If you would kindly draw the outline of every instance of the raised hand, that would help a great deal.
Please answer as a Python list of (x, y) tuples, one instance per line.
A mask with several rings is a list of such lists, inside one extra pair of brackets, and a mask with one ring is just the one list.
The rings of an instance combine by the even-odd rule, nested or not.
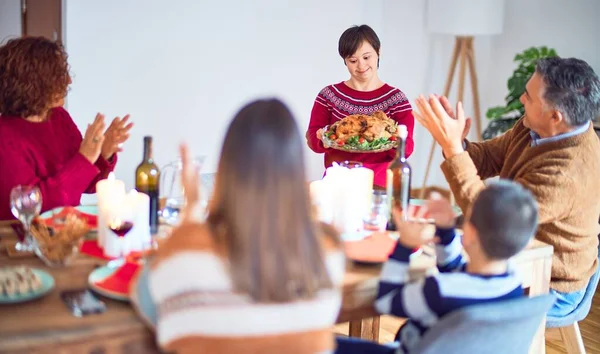
[(182, 216), (182, 221), (189, 221), (193, 216), (193, 210), (198, 204), (200, 199), (199, 178), (200, 180), (199, 170), (190, 155), (188, 146), (185, 144), (180, 144), (180, 154), (182, 162), (182, 171), (181, 175), (182, 181), (181, 181), (184, 192), (185, 202), (186, 200)]
[[(456, 116), (452, 107), (449, 101), (446, 96), (442, 96), (438, 98), (444, 109), (450, 117), (456, 119)], [(469, 116), (465, 120), (465, 127), (463, 131), (462, 137), (462, 141), (466, 139), (470, 130), (472, 120)]]
[(116, 153), (122, 151), (122, 145), (129, 137), (129, 130), (133, 127), (133, 123), (128, 123), (129, 117), (131, 116), (127, 115), (122, 118), (118, 117), (114, 118), (110, 125), (104, 134), (105, 137), (101, 153), (104, 159), (108, 160)]
[(408, 220), (404, 220), (402, 212), (397, 206), (393, 210), (393, 218), (400, 235), (398, 241), (404, 247), (411, 249), (419, 248), (423, 245), (434, 242), (435, 236), (435, 226), (431, 224), (419, 221), (426, 215), (428, 211), (427, 207), (420, 207), (416, 213), (413, 206), (410, 206), (408, 212), (409, 215)]
[(455, 226), (456, 218), (454, 211), (450, 202), (446, 199), (434, 193), (427, 202), (426, 205), (428, 217), (434, 220), (436, 225), (441, 228), (451, 228)]
[(104, 120), (104, 115), (98, 113), (95, 118), (92, 124), (88, 124), (87, 128), (80, 146), (79, 153), (81, 153), (90, 163), (94, 164), (97, 160), (100, 155), (102, 148), (104, 140), (104, 129), (105, 125)]
[(416, 119), (430, 132), (437, 143), (441, 146), (445, 156), (448, 158), (464, 151), (462, 144), (462, 137), (465, 132), (466, 124), (466, 120), (461, 102), (457, 102), (456, 117), (451, 117), (452, 112), (450, 109), (450, 115), (446, 110), (437, 96), (430, 95), (428, 99), (420, 95), (415, 102), (419, 112), (413, 112)]

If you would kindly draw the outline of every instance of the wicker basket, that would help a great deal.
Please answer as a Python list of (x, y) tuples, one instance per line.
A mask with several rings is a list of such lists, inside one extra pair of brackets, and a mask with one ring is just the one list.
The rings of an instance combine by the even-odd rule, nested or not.
[(68, 265), (71, 261), (78, 253), (84, 236), (89, 232), (89, 228), (85, 220), (76, 216), (77, 215), (73, 213), (67, 215), (62, 226), (59, 228), (48, 227), (43, 221), (37, 221), (32, 225), (31, 232), (33, 236), (35, 247), (35, 252), (38, 257), (43, 260), (45, 264), (51, 267), (62, 267)]

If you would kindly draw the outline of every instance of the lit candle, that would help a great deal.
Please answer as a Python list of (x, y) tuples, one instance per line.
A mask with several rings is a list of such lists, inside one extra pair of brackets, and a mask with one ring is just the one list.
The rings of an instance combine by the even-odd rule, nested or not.
[(121, 203), (125, 195), (125, 184), (122, 180), (117, 180), (113, 172), (111, 172), (108, 177), (108, 178), (98, 181), (96, 185), (96, 193), (98, 201), (98, 243), (101, 248), (104, 248), (106, 242), (106, 238), (108, 234), (108, 228), (106, 227), (108, 214), (107, 213)]
[(332, 223), (332, 196), (331, 191), (327, 184), (325, 180), (317, 180), (310, 183), (310, 195), (313, 206), (316, 208), (317, 216), (317, 220), (327, 223)]

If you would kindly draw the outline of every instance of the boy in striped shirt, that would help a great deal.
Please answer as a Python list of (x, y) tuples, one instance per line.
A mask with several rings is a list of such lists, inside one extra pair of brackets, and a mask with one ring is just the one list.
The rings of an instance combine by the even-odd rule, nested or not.
[[(524, 295), (520, 279), (510, 269), (508, 259), (520, 252), (530, 241), (536, 230), (538, 212), (536, 203), (530, 192), (514, 182), (500, 181), (491, 184), (479, 194), (465, 222), (462, 238), (456, 233), (452, 208), (447, 200), (430, 200), (418, 214), (428, 213), (435, 221), (436, 233), (428, 232), (429, 225), (402, 221), (399, 213), (396, 209), (393, 214), (401, 236), (395, 249), (383, 267), (375, 307), (381, 314), (391, 314), (409, 319), (400, 329), (393, 345), (383, 345), (351, 339), (338, 339), (338, 353), (410, 353), (426, 331), (437, 323), (440, 318), (453, 311), (467, 306), (519, 297)], [(409, 280), (409, 258), (413, 249), (417, 248), (434, 241), (438, 272), (416, 280)], [(469, 258), (468, 264), (463, 256), (463, 249)]]

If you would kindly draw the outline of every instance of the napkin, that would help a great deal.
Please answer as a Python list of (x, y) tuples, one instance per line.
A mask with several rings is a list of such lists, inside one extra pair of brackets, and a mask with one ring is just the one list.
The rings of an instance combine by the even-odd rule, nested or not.
[(129, 290), (130, 284), (132, 280), (140, 266), (137, 262), (132, 262), (128, 261), (120, 267), (111, 275), (101, 281), (95, 283), (95, 285), (104, 290), (116, 293), (127, 295), (129, 294)]
[[(114, 257), (106, 256), (102, 248), (98, 244), (97, 240), (87, 240), (82, 243), (80, 249), (80, 253), (85, 254), (92, 257), (98, 258), (104, 260), (113, 260), (119, 257)], [(138, 259), (144, 255), (145, 251), (133, 251), (128, 254), (125, 258), (133, 260)]]
[(48, 227), (59, 228), (63, 225), (59, 222), (72, 212), (79, 218), (84, 220), (87, 224), (90, 229), (96, 229), (98, 225), (98, 220), (96, 215), (87, 214), (80, 211), (72, 207), (64, 207), (60, 212), (55, 214), (49, 218), (43, 220)]
[(102, 248), (100, 248), (96, 240), (87, 240), (82, 243), (82, 244), (80, 248), (80, 253), (86, 254), (86, 255), (94, 257), (105, 260), (110, 260), (115, 258), (105, 256)]

